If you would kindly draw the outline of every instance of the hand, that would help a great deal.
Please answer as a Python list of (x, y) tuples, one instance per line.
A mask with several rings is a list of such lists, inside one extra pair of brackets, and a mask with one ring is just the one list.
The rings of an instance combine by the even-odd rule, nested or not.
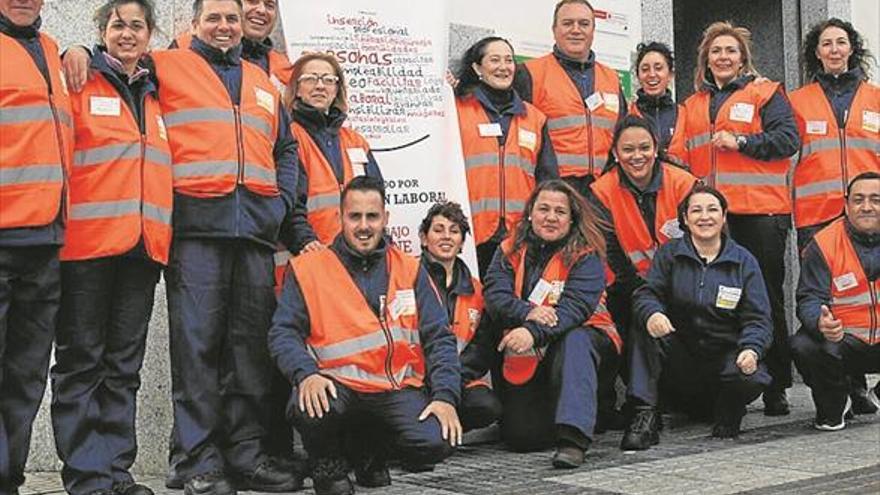
[(90, 60), (89, 54), (82, 46), (75, 46), (68, 49), (63, 56), (62, 64), (68, 88), (75, 93), (81, 92), (87, 80), (91, 79), (91, 74), (89, 70)]
[(303, 247), (301, 252), (304, 253), (323, 250), (327, 247), (320, 242), (321, 241), (315, 240), (310, 242)]
[(547, 326), (555, 326), (558, 322), (558, 318), (556, 314), (555, 308), (548, 306), (534, 306), (529, 312), (526, 317), (526, 321), (532, 321)]
[(649, 318), (646, 325), (648, 333), (654, 338), (661, 338), (675, 331), (675, 328), (665, 314), (658, 312), (654, 312)]
[(329, 413), (330, 409), (328, 394), (335, 399), (337, 398), (337, 393), (335, 385), (333, 381), (319, 374), (315, 373), (307, 377), (300, 383), (298, 396), (300, 411), (306, 412), (310, 418), (322, 418), (325, 413)]
[(445, 79), (448, 84), (454, 89), (452, 90), (456, 89), (460, 81), (455, 76), (451, 71), (447, 69), (445, 76)]
[(517, 327), (506, 334), (502, 339), (497, 348), (498, 352), (504, 352), (505, 349), (510, 349), (513, 353), (522, 354), (533, 348), (535, 343), (532, 335), (530, 331), (524, 327)]
[(818, 328), (825, 338), (827, 340), (831, 342), (839, 342), (843, 339), (844, 335), (842, 322), (834, 317), (830, 310), (826, 305), (821, 305), (821, 313), (818, 322)]
[(758, 358), (757, 353), (749, 348), (740, 352), (736, 360), (736, 364), (743, 374), (748, 375), (752, 375), (757, 370)]
[(448, 440), (451, 446), (456, 446), (461, 445), (462, 441), (463, 430), (454, 406), (444, 401), (434, 400), (423, 410), (419, 417), (419, 421), (424, 421), (433, 414), (438, 420), (442, 430), (442, 436), (444, 440)]
[(715, 133), (712, 137), (712, 143), (714, 147), (721, 150), (737, 151), (740, 150), (736, 141), (736, 136), (731, 132), (722, 130)]

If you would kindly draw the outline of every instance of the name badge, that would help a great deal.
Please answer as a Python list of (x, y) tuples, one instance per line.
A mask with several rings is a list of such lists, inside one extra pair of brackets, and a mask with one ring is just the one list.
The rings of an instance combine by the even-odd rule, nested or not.
[(682, 237), (684, 233), (679, 224), (678, 219), (674, 218), (665, 222), (661, 228), (661, 232), (665, 235), (670, 239), (676, 239)]
[(532, 291), (528, 298), (529, 302), (530, 302), (536, 305), (542, 305), (552, 289), (552, 285), (544, 279), (540, 279)]
[(619, 100), (619, 96), (615, 93), (603, 93), (604, 104), (605, 108), (609, 111), (614, 113), (618, 113), (620, 104)]
[(865, 131), (877, 133), (880, 132), (880, 113), (867, 110), (864, 110), (862, 117), (862, 126)]
[(852, 271), (843, 275), (834, 278), (833, 282), (835, 286), (838, 291), (844, 291), (848, 289), (856, 287), (858, 284), (855, 274)]
[(488, 123), (484, 124), (478, 124), (478, 129), (480, 137), (497, 137), (502, 136), (502, 129), (500, 123)]
[(264, 109), (274, 116), (275, 113), (275, 101), (274, 97), (270, 92), (266, 91), (258, 87), (254, 88), (257, 105)]
[(284, 83), (279, 80), (273, 73), (270, 77), (270, 81), (279, 93), (283, 94), (286, 89)]
[(823, 135), (827, 134), (827, 121), (807, 121), (806, 126), (806, 130), (807, 134), (816, 135)]
[(475, 331), (479, 324), (481, 317), (481, 311), (477, 309), (473, 308), (468, 308), (468, 315), (469, 323), (471, 331)]
[(741, 297), (742, 289), (734, 287), (728, 287), (721, 285), (719, 285), (716, 301), (716, 307), (723, 309), (735, 309)]
[(416, 314), (416, 302), (414, 290), (410, 289), (408, 290), (399, 290), (394, 294), (394, 299), (389, 306), (389, 309), (392, 319), (396, 319), (402, 316), (411, 316)]
[(754, 105), (746, 103), (736, 103), (731, 107), (729, 115), (730, 120), (738, 122), (749, 123), (753, 120), (755, 109)]
[(160, 116), (156, 116), (157, 126), (160, 139), (167, 141), (168, 139), (167, 134), (167, 130), (162, 117)]
[(117, 97), (107, 97), (91, 96), (89, 103), (90, 114), (96, 116), (121, 116), (121, 100)]
[(596, 110), (599, 106), (603, 104), (603, 97), (599, 92), (595, 92), (584, 100), (587, 107), (590, 111)]
[(526, 129), (519, 129), (518, 134), (518, 141), (520, 146), (527, 149), (532, 152), (534, 152), (536, 148), (537, 144), (537, 134), (533, 132)]
[(565, 281), (558, 280), (551, 282), (551, 288), (547, 300), (548, 304), (555, 306), (557, 305), (560, 299), (565, 285)]
[(364, 149), (360, 147), (353, 148), (347, 148), (347, 153), (350, 161), (354, 163), (366, 163), (368, 160), (367, 155)]

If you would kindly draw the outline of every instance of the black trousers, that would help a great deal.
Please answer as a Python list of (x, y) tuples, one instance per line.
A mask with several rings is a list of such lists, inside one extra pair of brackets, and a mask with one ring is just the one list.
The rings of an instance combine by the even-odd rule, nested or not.
[(0, 491), (11, 491), (24, 483), (24, 470), (29, 450), (32, 425), (45, 390), (50, 356), (61, 292), (58, 246), (30, 246), (26, 247), (0, 247)]
[(153, 307), (155, 287), (162, 267), (149, 259), (115, 256), (82, 261), (63, 262), (61, 307), (56, 339), (56, 362), (51, 371), (53, 395), (51, 411), (57, 451), (63, 463), (62, 478), (67, 492), (75, 495), (111, 488), (113, 483), (133, 481), (129, 472), (137, 453), (135, 425), (137, 391), (140, 386), (140, 372), (144, 356), (148, 326)]
[(789, 332), (785, 316), (785, 266), (786, 244), (791, 226), (791, 215), (738, 215), (728, 214), (728, 221), (731, 237), (754, 255), (758, 262), (767, 288), (770, 303), (773, 326), (773, 343), (764, 360), (772, 379), (769, 388), (778, 390), (791, 387), (792, 383), (791, 353), (788, 346)]

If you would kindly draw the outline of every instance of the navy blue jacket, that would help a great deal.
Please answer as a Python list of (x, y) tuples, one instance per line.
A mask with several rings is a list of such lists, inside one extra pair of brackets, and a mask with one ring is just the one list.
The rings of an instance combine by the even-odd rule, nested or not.
[[(818, 320), (821, 313), (821, 306), (825, 305), (831, 308), (831, 294), (832, 274), (817, 244), (813, 241), (807, 247), (804, 252), (802, 261), (799, 281), (796, 293), (797, 305), (797, 314), (802, 325), (802, 329), (817, 338), (822, 338), (821, 334), (818, 329)], [(875, 281), (880, 275), (880, 234), (872, 235), (855, 231), (849, 221), (845, 219), (845, 227), (865, 274), (869, 281)]]
[[(643, 330), (649, 317), (656, 312), (665, 314), (675, 328), (678, 336), (692, 342), (708, 353), (724, 352), (734, 348), (741, 350), (750, 349), (756, 352), (759, 358), (765, 355), (772, 342), (772, 331), (770, 306), (766, 288), (759, 266), (753, 255), (726, 235), (721, 250), (716, 259), (707, 264), (696, 252), (688, 234), (681, 238), (669, 241), (659, 249), (654, 259), (645, 284), (634, 292), (634, 314)], [(720, 286), (742, 290), (734, 309), (718, 308)]]
[[(786, 158), (791, 156), (800, 150), (800, 140), (790, 103), (783, 93), (777, 91), (760, 110), (760, 114), (763, 132), (746, 136), (746, 144), (740, 152), (750, 157), (758, 160), (769, 161)], [(716, 119), (718, 111), (724, 102), (735, 92), (743, 88), (750, 82), (754, 80), (756, 76), (743, 76), (730, 82), (722, 88), (718, 88), (713, 81), (704, 81), (704, 88), (710, 92), (710, 121), (714, 123)]]
[(641, 113), (654, 127), (660, 141), (660, 149), (665, 153), (671, 140), (676, 123), (678, 112), (678, 106), (673, 99), (670, 91), (668, 90), (662, 95), (658, 97), (647, 95), (642, 89), (638, 89), (635, 104)]
[[(554, 45), (553, 54), (570, 78), (575, 86), (579, 91), (583, 101), (594, 93), (594, 72), (595, 54), (592, 50), (587, 60), (583, 62), (569, 58)], [(513, 87), (522, 98), (531, 103), (533, 99), (532, 90), (532, 76), (525, 65), (517, 65)], [(627, 114), (627, 103), (622, 86), (618, 89), (619, 103), (619, 110), (618, 115), (620, 119)]]
[[(0, 247), (16, 247), (46, 245), (62, 245), (64, 241), (64, 221), (62, 213), (65, 208), (62, 197), (62, 204), (54, 221), (44, 226), (0, 229)], [(30, 26), (24, 27), (16, 26), (4, 15), (0, 14), (0, 32), (13, 38), (25, 48), (38, 68), (52, 91), (58, 88), (52, 88), (47, 64), (42, 46), (39, 42), (38, 32), (42, 22), (40, 17)]]
[[(279, 107), (278, 133), (273, 151), (280, 197), (267, 197), (256, 194), (241, 186), (226, 196), (215, 198), (197, 198), (175, 193), (173, 222), (175, 238), (205, 238), (224, 239), (235, 238), (246, 239), (274, 249), (283, 220), (293, 212), (297, 183), (297, 145), (290, 132), (290, 119), (285, 109)], [(226, 88), (233, 103), (240, 104), (242, 74), (241, 61), (241, 45), (223, 52), (194, 37), (191, 49), (205, 59), (211, 66)]]
[(488, 269), (485, 281), (484, 294), (486, 308), (498, 328), (508, 329), (523, 326), (530, 331), (538, 347), (550, 344), (572, 329), (580, 327), (593, 313), (605, 288), (605, 276), (603, 264), (597, 255), (589, 254), (576, 261), (570, 269), (562, 294), (555, 309), (558, 319), (557, 325), (551, 327), (525, 320), (533, 305), (527, 299), (540, 279), (545, 267), (552, 257), (562, 246), (564, 240), (553, 243), (545, 243), (536, 238), (527, 240), (524, 280), (520, 299), (515, 294), (515, 270), (499, 246)]
[[(421, 268), (414, 288), (416, 298), (419, 323), (420, 338), (426, 361), (428, 384), (432, 398), (457, 405), (460, 397), (461, 379), (455, 339), (449, 328), (447, 315), (437, 296), (427, 273)], [(269, 351), (283, 375), (296, 386), (307, 377), (319, 371), (316, 361), (309, 352), (305, 343), (310, 334), (310, 318), (298, 282), (292, 269), (288, 269), (268, 337)], [(376, 250), (365, 256), (351, 249), (340, 233), (330, 247), (339, 258), (362, 293), (376, 315), (380, 314), (380, 297), (387, 295), (388, 275), (385, 249), (388, 241), (384, 240)]]
[[(338, 183), (342, 184), (344, 180), (343, 159), (339, 131), (348, 115), (333, 106), (326, 114), (297, 98), (292, 111), (293, 121), (301, 125), (316, 144), (332, 168)], [(307, 219), (307, 207), (309, 179), (304, 166), (299, 167), (297, 197), (291, 221), (282, 228), (282, 242), (291, 247), (292, 252), (297, 253), (309, 243), (318, 239)], [(367, 154), (367, 162), (365, 171), (367, 176), (384, 179), (371, 150)]]
[(823, 72), (816, 75), (816, 81), (819, 83), (835, 114), (839, 128), (845, 127), (846, 122), (851, 105), (857, 90), (864, 77), (862, 69), (857, 67), (837, 76)]

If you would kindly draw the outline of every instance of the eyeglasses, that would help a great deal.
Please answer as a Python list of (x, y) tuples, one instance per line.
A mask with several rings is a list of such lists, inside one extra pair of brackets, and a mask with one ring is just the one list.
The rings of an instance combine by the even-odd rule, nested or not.
[(331, 74), (326, 74), (322, 75), (311, 73), (313, 74), (305, 74), (301, 75), (298, 79), (299, 83), (309, 85), (316, 85), (318, 81), (322, 82), (326, 86), (334, 86), (338, 84), (340, 78), (336, 76)]

